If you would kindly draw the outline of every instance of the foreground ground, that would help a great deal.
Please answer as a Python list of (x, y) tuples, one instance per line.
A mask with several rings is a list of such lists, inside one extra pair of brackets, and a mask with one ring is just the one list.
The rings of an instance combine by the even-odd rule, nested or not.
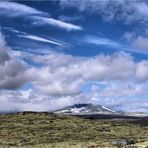
[(126, 120), (104, 120), (84, 119), (82, 118), (57, 115), (50, 113), (39, 113), (25, 112), (23, 113), (4, 115), (0, 115), (0, 147), (27, 147), (34, 148), (32, 147), (63, 148), (123, 148), (148, 148), (148, 118), (142, 119)]

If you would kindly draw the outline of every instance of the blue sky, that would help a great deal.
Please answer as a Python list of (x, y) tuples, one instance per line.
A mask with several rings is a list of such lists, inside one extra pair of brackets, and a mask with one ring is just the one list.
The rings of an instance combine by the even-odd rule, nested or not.
[(6, 1), (0, 2), (0, 91), (0, 111), (22, 111), (27, 110), (44, 111), (48, 111), (76, 103), (90, 102), (100, 104), (117, 110), (133, 112), (148, 112), (148, 23), (148, 2), (144, 0), (140, 1), (134, 0), (135, 1), (123, 0), (118, 1), (108, 0), (103, 1), (99, 0), (94, 1), (88, 0), (81, 0), (77, 1), (71, 0), (43, 1), (33, 1)]

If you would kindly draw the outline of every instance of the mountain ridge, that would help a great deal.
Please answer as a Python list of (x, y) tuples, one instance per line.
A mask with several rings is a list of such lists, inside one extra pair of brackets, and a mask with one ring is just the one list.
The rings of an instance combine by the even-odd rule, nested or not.
[(113, 114), (117, 112), (113, 110), (101, 105), (95, 105), (91, 103), (79, 103), (81, 104), (76, 104), (62, 108), (55, 111), (54, 112), (54, 113), (69, 114), (101, 114), (99, 113), (106, 114)]

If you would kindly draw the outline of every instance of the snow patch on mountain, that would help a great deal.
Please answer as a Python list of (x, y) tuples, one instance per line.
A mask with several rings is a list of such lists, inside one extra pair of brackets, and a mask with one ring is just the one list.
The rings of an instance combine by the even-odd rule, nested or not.
[(104, 106), (99, 105), (95, 105), (90, 103), (91, 104), (74, 104), (76, 105), (66, 107), (62, 109), (60, 109), (54, 112), (56, 113), (71, 114), (109, 114), (116, 113), (116, 112)]

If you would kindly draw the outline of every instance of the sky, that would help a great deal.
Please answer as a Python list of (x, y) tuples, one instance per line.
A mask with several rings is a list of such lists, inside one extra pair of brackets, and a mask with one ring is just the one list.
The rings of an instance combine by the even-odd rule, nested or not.
[(144, 0), (103, 0), (60, 0), (42, 1), (43, 0), (34, 1), (30, 0), (24, 1), (1, 0), (0, 5), (0, 112), (27, 111), (50, 111), (78, 103), (91, 103), (103, 105), (110, 108), (118, 111), (131, 112), (143, 112), (148, 113), (148, 1)]

